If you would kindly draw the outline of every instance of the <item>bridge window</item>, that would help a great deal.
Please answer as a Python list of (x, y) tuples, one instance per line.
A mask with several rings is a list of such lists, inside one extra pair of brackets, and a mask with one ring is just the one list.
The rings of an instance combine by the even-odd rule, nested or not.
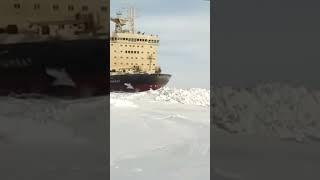
[(68, 5), (68, 9), (69, 11), (73, 11), (74, 10), (74, 6), (72, 5)]
[(40, 9), (40, 4), (34, 4), (34, 10), (36, 10)]
[(105, 12), (106, 10), (107, 12), (107, 7), (105, 6), (101, 6), (101, 11)]
[(21, 7), (21, 5), (17, 3), (15, 4), (14, 5), (15, 10), (16, 9), (20, 9)]
[(84, 11), (88, 11), (88, 6), (82, 6), (82, 10)]

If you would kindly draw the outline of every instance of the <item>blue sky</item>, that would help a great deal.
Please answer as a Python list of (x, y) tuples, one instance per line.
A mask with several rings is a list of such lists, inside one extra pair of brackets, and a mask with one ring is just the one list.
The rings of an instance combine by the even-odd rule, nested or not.
[(190, 88), (194, 87), (205, 88), (210, 88), (210, 5), (208, 1), (200, 0), (130, 0), (111, 0), (111, 15), (114, 15), (116, 11), (120, 10), (129, 6), (135, 7), (137, 16), (136, 21), (136, 30), (144, 32), (148, 34), (156, 34), (160, 36), (160, 42), (158, 62), (160, 65), (164, 73), (172, 74), (173, 76), (168, 86), (180, 88)]

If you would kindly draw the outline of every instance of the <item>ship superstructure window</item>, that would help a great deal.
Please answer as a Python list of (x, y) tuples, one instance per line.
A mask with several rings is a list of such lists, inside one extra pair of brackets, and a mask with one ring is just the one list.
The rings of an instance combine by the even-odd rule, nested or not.
[(49, 35), (50, 33), (50, 28), (47, 26), (42, 26), (41, 31), (43, 35)]
[(21, 7), (22, 6), (18, 3), (15, 3), (14, 6), (15, 9), (20, 9)]
[(55, 11), (59, 10), (59, 5), (55, 4), (52, 6), (53, 11), (54, 10)]
[(34, 10), (39, 10), (40, 9), (40, 5), (41, 4), (37, 3), (35, 4), (34, 5)]
[(88, 11), (89, 7), (88, 9), (88, 6), (82, 6), (82, 10), (84, 11)]
[(101, 11), (105, 12), (106, 10), (107, 12), (107, 7), (106, 6), (102, 6), (101, 9)]
[(68, 9), (69, 11), (73, 11), (74, 10), (74, 6), (72, 5), (68, 5)]

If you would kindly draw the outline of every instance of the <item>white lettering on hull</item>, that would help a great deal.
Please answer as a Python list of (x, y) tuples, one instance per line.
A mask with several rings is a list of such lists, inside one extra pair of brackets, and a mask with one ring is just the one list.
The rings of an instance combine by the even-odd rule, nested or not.
[(53, 83), (54, 86), (58, 86), (61, 85), (75, 87), (76, 85), (73, 81), (72, 79), (65, 70), (65, 69), (60, 70), (54, 69), (48, 69), (47, 67), (46, 72), (47, 74), (55, 78), (55, 81)]

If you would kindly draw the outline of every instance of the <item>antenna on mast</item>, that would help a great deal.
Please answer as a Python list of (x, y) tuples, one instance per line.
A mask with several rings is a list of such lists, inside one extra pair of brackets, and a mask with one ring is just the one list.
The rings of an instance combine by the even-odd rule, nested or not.
[(132, 7), (131, 6), (128, 10), (128, 14), (129, 28), (130, 33), (135, 33), (135, 9)]

